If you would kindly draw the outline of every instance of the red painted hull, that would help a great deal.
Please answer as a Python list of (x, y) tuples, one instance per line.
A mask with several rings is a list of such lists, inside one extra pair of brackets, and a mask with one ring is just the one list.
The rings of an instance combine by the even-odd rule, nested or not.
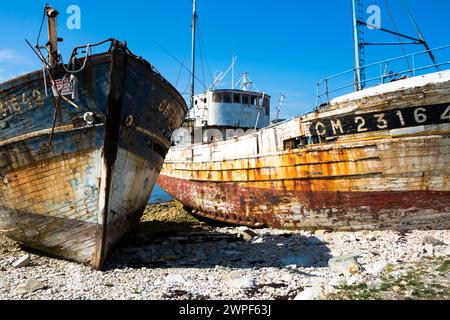
[[(196, 210), (197, 214), (212, 219), (246, 225), (292, 228), (314, 229), (325, 228), (346, 230), (365, 229), (424, 229), (428, 228), (439, 229), (450, 229), (450, 191), (436, 191), (356, 192), (317, 192), (291, 191), (240, 186), (234, 183), (197, 182), (160, 175), (158, 181), (162, 188), (188, 207)], [(217, 209), (211, 210), (209, 205), (201, 205), (214, 200)]]

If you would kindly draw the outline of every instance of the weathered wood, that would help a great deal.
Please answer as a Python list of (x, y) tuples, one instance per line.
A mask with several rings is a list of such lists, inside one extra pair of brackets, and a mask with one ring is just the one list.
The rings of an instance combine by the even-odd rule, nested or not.
[[(170, 144), (169, 136), (181, 123), (187, 111), (185, 103), (179, 93), (145, 61), (133, 55), (122, 45), (117, 44), (111, 52), (89, 57), (82, 72), (78, 73), (77, 100), (72, 100), (80, 109), (62, 103), (62, 121), (57, 123), (50, 146), (48, 143), (53, 121), (54, 97), (45, 95), (44, 80), (40, 71), (0, 84), (0, 229), (12, 238), (24, 244), (53, 255), (91, 265), (96, 268), (101, 268), (114, 245), (138, 222), (148, 200)], [(95, 114), (95, 124), (89, 124), (83, 120), (83, 116), (87, 111)], [(55, 76), (62, 76), (63, 71), (55, 68)]]
[(198, 145), (171, 148), (158, 181), (167, 192), (200, 215), (218, 220), (247, 225), (268, 225), (272, 227), (346, 230), (371, 229), (450, 228), (450, 71), (383, 85), (334, 100), (327, 108), (261, 130), (224, 141)]

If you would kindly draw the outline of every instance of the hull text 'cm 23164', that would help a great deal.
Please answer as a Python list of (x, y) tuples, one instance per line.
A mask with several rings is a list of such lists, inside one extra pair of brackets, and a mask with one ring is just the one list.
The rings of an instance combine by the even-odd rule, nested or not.
[[(328, 84), (333, 78), (326, 80), (325, 85), (327, 101), (308, 114), (256, 130), (250, 128), (246, 134), (220, 141), (211, 141), (210, 134), (201, 133), (203, 142), (190, 145), (177, 145), (170, 149), (158, 182), (168, 193), (201, 216), (220, 221), (257, 227), (265, 226), (285, 228), (348, 230), (373, 229), (450, 229), (450, 187), (449, 183), (450, 153), (450, 70), (416, 74), (427, 67), (410, 70), (398, 75), (397, 81), (389, 81), (393, 74), (382, 74), (372, 79), (364, 78), (365, 67), (358, 65), (346, 75), (355, 75), (357, 91), (329, 100), (330, 90)], [(263, 99), (265, 98), (245, 91), (234, 90), (230, 91), (211, 91), (205, 100), (201, 94), (193, 99), (209, 105), (206, 109), (195, 106), (197, 112), (192, 131), (215, 128), (220, 131), (227, 125), (231, 128), (240, 127), (228, 109), (235, 107), (234, 117), (250, 110), (263, 114), (265, 102), (253, 104), (248, 98)], [(432, 58), (433, 64), (427, 68), (441, 69), (450, 63), (436, 63), (432, 50), (427, 49), (421, 55)], [(384, 70), (387, 64), (386, 60), (378, 66), (377, 70)], [(370, 81), (378, 82), (376, 86), (364, 88)], [(355, 27), (360, 28), (363, 23), (356, 19)], [(356, 32), (357, 51), (361, 48)], [(416, 59), (417, 55), (410, 55), (408, 59)]]
[[(37, 71), (0, 84), (0, 229), (14, 240), (53, 255), (101, 268), (113, 246), (131, 229), (138, 223), (145, 208), (169, 147), (172, 132), (180, 126), (188, 108), (182, 97), (148, 62), (132, 54), (124, 43), (111, 39), (98, 44), (110, 43), (110, 48), (105, 53), (90, 55), (91, 45), (75, 48), (68, 66), (61, 63), (57, 52), (56, 23), (57, 12), (47, 5), (46, 10), (49, 26), (49, 62), (36, 50), (45, 65), (45, 72)], [(86, 49), (86, 56), (78, 59), (74, 58), (78, 49)]]

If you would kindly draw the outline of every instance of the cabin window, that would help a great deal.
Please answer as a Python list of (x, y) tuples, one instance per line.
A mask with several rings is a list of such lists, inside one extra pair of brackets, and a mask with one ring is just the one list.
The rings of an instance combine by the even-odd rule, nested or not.
[(251, 105), (258, 106), (259, 97), (257, 96), (251, 96)]
[(207, 102), (207, 98), (204, 98), (203, 101), (205, 105)]
[(241, 104), (241, 94), (235, 93), (233, 95), (233, 103), (240, 104)]
[(195, 105), (198, 105), (198, 100), (195, 100)]
[(246, 105), (250, 105), (250, 96), (246, 94), (243, 94), (242, 97), (242, 104)]
[(231, 103), (231, 93), (223, 93), (223, 102), (226, 103)]
[(216, 103), (221, 103), (222, 101), (222, 93), (213, 93), (213, 102)]

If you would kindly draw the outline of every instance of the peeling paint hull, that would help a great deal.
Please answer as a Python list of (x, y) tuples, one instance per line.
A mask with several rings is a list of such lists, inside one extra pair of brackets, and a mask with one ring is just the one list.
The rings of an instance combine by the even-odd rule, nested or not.
[[(46, 95), (42, 72), (37, 72), (0, 84), (0, 181), (0, 230), (13, 239), (23, 244), (58, 257), (79, 262), (100, 269), (111, 251), (124, 235), (138, 223), (149, 198), (170, 144), (170, 135), (181, 123), (187, 109), (183, 99), (174, 88), (145, 61), (133, 55), (123, 45), (119, 45), (104, 54), (90, 56), (83, 71), (77, 75), (78, 83), (71, 100), (80, 110), (62, 102), (61, 115), (52, 136), (52, 128), (54, 109), (54, 96)], [(93, 124), (88, 124), (82, 120), (85, 112), (93, 112), (97, 121)], [(55, 70), (55, 77), (62, 71)]]
[(265, 226), (280, 228), (346, 230), (415, 229), (450, 229), (450, 72), (447, 71), (385, 85), (367, 91), (337, 99), (324, 109), (236, 138), (214, 143), (174, 147), (170, 150), (158, 181), (163, 189), (197, 214), (213, 220), (258, 227)]

